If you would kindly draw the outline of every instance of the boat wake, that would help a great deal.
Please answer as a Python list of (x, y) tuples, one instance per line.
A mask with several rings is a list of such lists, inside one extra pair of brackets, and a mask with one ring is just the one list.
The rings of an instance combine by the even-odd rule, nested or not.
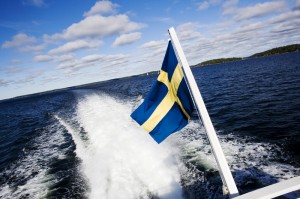
[[(154, 141), (136, 124), (130, 118), (130, 109), (128, 109), (129, 104), (117, 102), (115, 99), (105, 95), (89, 95), (78, 102), (76, 114), (76, 119), (81, 127), (79, 128), (70, 125), (62, 119), (56, 116), (60, 122), (68, 131), (72, 135), (73, 139), (76, 144), (76, 153), (82, 161), (81, 167), (83, 175), (85, 176), (90, 188), (90, 190), (88, 194), (89, 198), (151, 198), (155, 197), (164, 198), (181, 198), (182, 192), (180, 184), (180, 174), (175, 152), (167, 142), (163, 144), (159, 145)], [(82, 139), (82, 132), (78, 129), (84, 129), (87, 133), (88, 139)]]
[[(215, 198), (222, 197), (221, 181), (218, 173), (217, 168), (207, 137), (203, 128), (197, 121), (192, 121), (179, 133), (173, 134), (164, 142), (159, 145), (141, 128), (129, 117), (132, 110), (136, 106), (136, 102), (127, 102), (102, 94), (87, 94), (79, 99), (73, 123), (56, 116), (56, 117), (72, 136), (76, 146), (76, 155), (82, 160), (80, 168), (89, 188), (87, 196), (91, 198)], [(282, 150), (269, 143), (250, 142), (248, 138), (237, 137), (232, 135), (219, 135), (221, 144), (232, 171), (239, 190), (244, 193), (257, 188), (299, 175), (299, 169), (287, 163), (281, 162), (277, 156)], [(294, 198), (294, 194), (287, 198)]]

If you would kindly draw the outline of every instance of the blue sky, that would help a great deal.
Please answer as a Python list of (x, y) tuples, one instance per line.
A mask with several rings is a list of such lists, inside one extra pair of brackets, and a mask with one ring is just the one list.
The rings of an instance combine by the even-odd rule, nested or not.
[(49, 90), (138, 74), (160, 69), (168, 39), (167, 29), (172, 26), (176, 30), (190, 65), (214, 58), (246, 56), (271, 48), (291, 44), (300, 43), (300, 0), (251, 1), (241, 0), (181, 0), (147, 1), (132, 0), (128, 1), (58, 0), (1, 0), (0, 5), (0, 100), (17, 96)]

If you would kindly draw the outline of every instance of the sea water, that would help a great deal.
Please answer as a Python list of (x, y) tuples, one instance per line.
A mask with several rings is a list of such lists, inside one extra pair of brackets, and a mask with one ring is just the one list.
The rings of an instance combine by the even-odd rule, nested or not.
[[(0, 198), (164, 198), (222, 198), (222, 185), (214, 158), (203, 126), (196, 117), (181, 131), (172, 135), (165, 141), (159, 145), (139, 126), (130, 118), (130, 114), (143, 100), (157, 76), (137, 76), (107, 81), (9, 100), (0, 101)], [(300, 135), (300, 52), (285, 54), (214, 65), (192, 69), (211, 117), (240, 193), (243, 193), (300, 175), (300, 153), (299, 149)], [(287, 198), (299, 198), (299, 191), (285, 196)]]

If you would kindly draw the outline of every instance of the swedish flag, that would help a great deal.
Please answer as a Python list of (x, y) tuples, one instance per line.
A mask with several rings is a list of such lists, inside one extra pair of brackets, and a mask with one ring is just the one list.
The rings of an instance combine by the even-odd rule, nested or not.
[(164, 59), (160, 73), (157, 79), (144, 101), (130, 116), (149, 133), (157, 143), (161, 142), (171, 134), (183, 128), (187, 124), (193, 110), (194, 109), (192, 100), (183, 75), (182, 71), (175, 54), (171, 41), (169, 41), (168, 47)]

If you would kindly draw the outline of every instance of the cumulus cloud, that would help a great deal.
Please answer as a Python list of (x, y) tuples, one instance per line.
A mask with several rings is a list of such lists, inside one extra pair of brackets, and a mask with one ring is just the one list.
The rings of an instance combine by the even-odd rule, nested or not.
[(94, 48), (98, 47), (103, 44), (103, 42), (98, 40), (93, 40), (89, 41), (83, 40), (75, 40), (77, 41), (72, 41), (65, 44), (49, 51), (49, 54), (53, 54), (66, 53), (79, 50), (81, 49), (85, 49)]
[(53, 57), (48, 55), (38, 55), (36, 56), (35, 56), (33, 60), (36, 62), (46, 62), (54, 60), (53, 59)]
[(11, 48), (18, 47), (31, 43), (36, 42), (36, 38), (35, 37), (31, 37), (27, 35), (24, 33), (20, 33), (14, 36), (13, 37), (11, 41), (6, 41), (2, 44), (2, 48)]
[(106, 16), (108, 17), (98, 15), (92, 16), (90, 16), (77, 23), (74, 23), (63, 32), (63, 38), (68, 39), (73, 39), (87, 37), (103, 37), (116, 34), (119, 33), (125, 33), (137, 30), (143, 27), (143, 25), (141, 24), (130, 21), (127, 15), (121, 14), (123, 15)]
[[(117, 14), (115, 9), (118, 5), (106, 0), (98, 1), (88, 12), (84, 13), (85, 18), (77, 22), (72, 24), (61, 32), (50, 35), (48, 34), (44, 34), (43, 37), (44, 42), (54, 44), (61, 43), (62, 40), (95, 39), (96, 37), (97, 39), (106, 37), (110, 36), (119, 35), (130, 33), (145, 27), (145, 24), (135, 22), (130, 20), (128, 14)], [(103, 16), (103, 14), (115, 14), (109, 16)]]
[(224, 10), (223, 13), (225, 15), (233, 15), (235, 20), (239, 21), (253, 18), (258, 17), (264, 16), (272, 13), (281, 12), (285, 10), (287, 6), (285, 1), (273, 1), (269, 2), (259, 3), (251, 6), (236, 8), (229, 7), (231, 8), (229, 8)]
[(99, 1), (95, 3), (95, 4), (89, 11), (84, 13), (84, 15), (85, 17), (94, 15), (99, 14), (101, 15), (106, 14), (116, 13), (116, 9), (118, 6), (118, 5), (111, 2), (112, 1), (102, 0), (104, 1)]
[(114, 47), (130, 44), (140, 39), (141, 37), (141, 33), (139, 32), (133, 32), (135, 33), (123, 34), (116, 38), (113, 44), (113, 48)]

